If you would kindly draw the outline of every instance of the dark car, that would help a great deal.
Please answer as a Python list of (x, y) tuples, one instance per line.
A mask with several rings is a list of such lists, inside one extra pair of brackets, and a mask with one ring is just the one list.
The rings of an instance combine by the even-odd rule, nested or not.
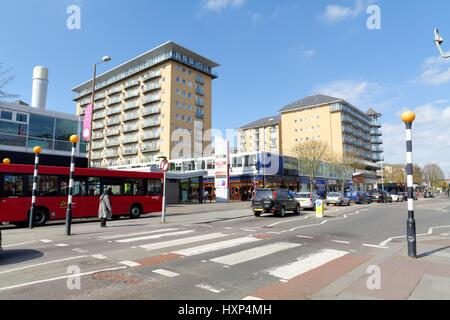
[(363, 192), (355, 191), (350, 191), (345, 193), (345, 196), (350, 199), (350, 201), (356, 204), (367, 204), (371, 203), (370, 197), (367, 193)]
[(370, 192), (371, 200), (372, 202), (381, 203), (392, 203), (393, 201), (390, 195), (386, 191), (374, 190)]
[(281, 217), (285, 217), (286, 211), (292, 211), (295, 215), (299, 215), (301, 208), (299, 203), (295, 199), (292, 194), (285, 190), (281, 189), (260, 189), (256, 191), (253, 201), (252, 199), (252, 208), (255, 216), (258, 217), (265, 213), (272, 213)]

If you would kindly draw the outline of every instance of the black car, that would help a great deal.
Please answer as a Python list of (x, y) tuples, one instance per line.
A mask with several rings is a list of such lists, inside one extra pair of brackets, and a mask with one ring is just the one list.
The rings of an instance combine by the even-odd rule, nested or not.
[(252, 199), (252, 208), (255, 216), (258, 217), (265, 213), (272, 213), (281, 217), (285, 217), (286, 211), (292, 211), (296, 215), (300, 215), (301, 208), (299, 203), (295, 199), (289, 192), (283, 189), (260, 189), (256, 191), (253, 201)]
[(374, 190), (370, 192), (371, 200), (372, 202), (381, 203), (391, 203), (393, 202), (392, 198), (386, 191)]

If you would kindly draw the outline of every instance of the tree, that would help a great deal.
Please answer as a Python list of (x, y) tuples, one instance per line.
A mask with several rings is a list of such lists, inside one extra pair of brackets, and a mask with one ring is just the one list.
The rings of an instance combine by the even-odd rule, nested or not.
[(311, 191), (314, 191), (314, 184), (317, 172), (323, 162), (329, 160), (329, 146), (325, 143), (319, 140), (311, 140), (299, 143), (293, 148), (292, 152), (299, 160), (299, 164), (301, 162), (310, 178), (310, 185)]
[[(399, 164), (395, 164), (393, 165), (386, 165), (385, 168), (390, 168), (390, 170), (384, 170), (385, 180), (388, 183), (394, 183), (404, 185), (407, 183), (406, 166)], [(413, 177), (414, 183), (419, 185), (423, 183), (422, 173), (422, 169), (419, 165), (414, 165), (413, 170), (414, 168), (414, 173)]]
[(4, 99), (8, 99), (15, 98), (18, 96), (5, 91), (6, 86), (12, 81), (13, 81), (15, 77), (11, 75), (10, 74), (11, 69), (5, 69), (3, 63), (0, 63), (0, 101)]
[(363, 160), (354, 153), (347, 153), (341, 158), (335, 158), (331, 159), (331, 162), (334, 166), (335, 173), (338, 179), (341, 180), (342, 185), (341, 190), (344, 194), (345, 190), (346, 181), (350, 178), (352, 178), (354, 173), (356, 169), (361, 169), (362, 171), (365, 167)]
[(424, 166), (423, 173), (425, 181), (428, 185), (429, 186), (433, 188), (439, 187), (440, 183), (445, 180), (445, 175), (443, 171), (438, 164), (431, 163)]

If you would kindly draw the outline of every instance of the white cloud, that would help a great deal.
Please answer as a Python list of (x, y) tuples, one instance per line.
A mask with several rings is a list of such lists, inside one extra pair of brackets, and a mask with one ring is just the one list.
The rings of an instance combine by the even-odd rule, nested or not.
[(363, 12), (367, 6), (366, 2), (362, 0), (357, 0), (354, 7), (344, 7), (339, 5), (331, 4), (326, 6), (325, 11), (320, 17), (327, 22), (332, 24), (337, 23), (350, 18), (355, 18), (359, 16)]
[(429, 85), (440, 85), (446, 83), (450, 81), (450, 59), (444, 59), (440, 57), (431, 57), (426, 60), (423, 69), (423, 71), (419, 78), (419, 82)]
[(212, 11), (219, 12), (230, 7), (232, 7), (237, 8), (242, 6), (248, 1), (246, 0), (207, 0), (203, 1), (203, 7), (207, 10)]
[(309, 49), (311, 50), (307, 50), (303, 52), (303, 53), (306, 58), (310, 58), (314, 57), (316, 53), (315, 50)]

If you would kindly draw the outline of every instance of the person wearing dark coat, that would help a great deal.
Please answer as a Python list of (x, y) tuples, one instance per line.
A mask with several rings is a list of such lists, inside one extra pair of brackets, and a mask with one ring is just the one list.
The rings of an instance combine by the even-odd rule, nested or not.
[(101, 220), (101, 228), (106, 228), (106, 224), (107, 220), (112, 218), (112, 208), (111, 204), (110, 197), (112, 193), (111, 189), (107, 190), (105, 190), (103, 194), (100, 198), (100, 202), (99, 206), (98, 215)]

